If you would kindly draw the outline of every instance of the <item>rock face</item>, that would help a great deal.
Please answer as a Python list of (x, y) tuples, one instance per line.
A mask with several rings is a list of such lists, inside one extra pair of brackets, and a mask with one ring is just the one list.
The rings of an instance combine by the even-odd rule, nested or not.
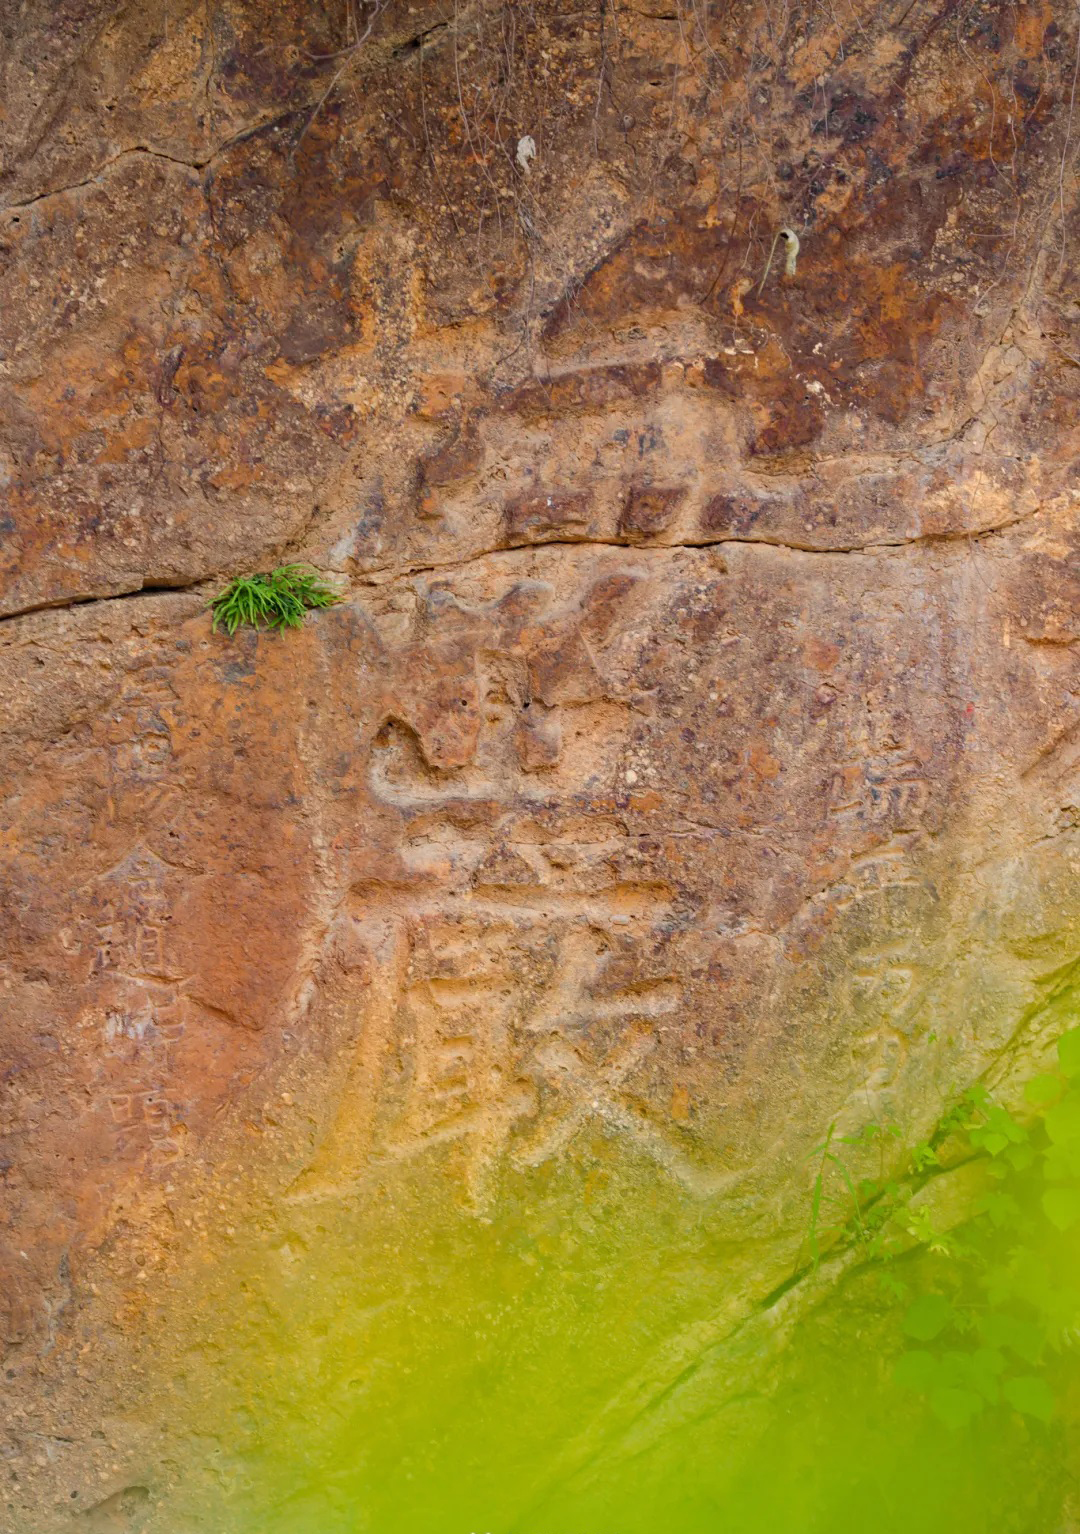
[[(549, 1460), (566, 1477), (634, 1431), (661, 1435), (680, 1371), (793, 1270), (805, 1221), (806, 1153), (826, 1128), (889, 1120), (924, 1135), (960, 1089), (1040, 1054), (1047, 1016), (1078, 965), (1080, 519), (1077, 514), (1076, 17), (1067, 7), (859, 3), (845, 12), (680, 2), (664, 15), (614, 4), (324, 5), (307, 0), (173, 0), (132, 10), (109, 0), (38, 0), (5, 12), (0, 154), (3, 807), (0, 1339), (4, 1352), (6, 1529), (235, 1528), (205, 1467), (212, 1397), (242, 1398), (284, 1313), (308, 1355), (340, 1300), (350, 1252), (370, 1276), (386, 1256), (374, 1354), (424, 1299), (431, 1242), (446, 1241), (459, 1275), (498, 1237), (548, 1274), (623, 1272), (652, 1319), (634, 1329), (624, 1293), (574, 1323), (596, 1384), (575, 1438), (555, 1432)], [(212, 634), (204, 603), (226, 578), (301, 557), (336, 578), (346, 600), (292, 635)], [(215, 1429), (218, 1456), (238, 1466), (251, 1447), (238, 1426)], [(321, 1278), (291, 1310), (297, 1266)]]

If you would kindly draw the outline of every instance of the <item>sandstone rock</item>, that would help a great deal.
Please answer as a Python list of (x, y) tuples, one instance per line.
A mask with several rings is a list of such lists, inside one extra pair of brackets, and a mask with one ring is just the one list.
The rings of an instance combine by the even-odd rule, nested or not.
[[(342, 1314), (367, 1306), (388, 1373), (414, 1366), (403, 1338), (467, 1286), (470, 1272), (545, 1274), (535, 1334), (498, 1332), (524, 1383), (570, 1278), (589, 1276), (574, 1336), (593, 1386), (573, 1433), (553, 1406), (549, 1464), (565, 1477), (662, 1437), (679, 1415), (683, 1374), (793, 1271), (803, 1233), (807, 1152), (830, 1122), (851, 1132), (878, 1116), (925, 1135), (956, 1092), (1026, 1049), (1079, 961), (1076, 406), (1074, 15), (1052, 5), (957, 17), (942, 5), (856, 5), (851, 26), (808, 11), (767, 48), (768, 7), (584, 14), (538, 2), (508, 40), (506, 7), (366, 6), (362, 46), (326, 7), (247, 0), (125, 8), (73, 0), (8, 15), (0, 171), (3, 778), (0, 1315), (12, 1480), (0, 1498), (12, 1529), (115, 1528), (246, 1527), (207, 1467), (210, 1433), (239, 1485), (253, 1447), (242, 1414), (278, 1335), (298, 1385), (363, 1397), (374, 1465), (431, 1423), (351, 1357)], [(205, 603), (220, 581), (299, 557), (338, 577), (346, 600), (287, 635), (212, 635)], [(274, 1383), (262, 1441), (324, 1452)], [(802, 242), (795, 275), (764, 262), (782, 224)], [(543, 1494), (534, 1461), (506, 1521)], [(526, 183), (513, 158), (524, 136), (537, 142)], [(324, 1517), (318, 1468), (302, 1493)]]

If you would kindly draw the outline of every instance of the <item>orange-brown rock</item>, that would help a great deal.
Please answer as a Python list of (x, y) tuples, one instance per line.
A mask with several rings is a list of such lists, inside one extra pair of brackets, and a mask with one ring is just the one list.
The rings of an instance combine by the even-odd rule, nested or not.
[[(550, 1252), (553, 1227), (588, 1231), (590, 1190), (611, 1177), (685, 1234), (685, 1280), (644, 1269), (640, 1283), (680, 1340), (718, 1304), (693, 1232), (703, 1219), (747, 1305), (788, 1277), (801, 1235), (806, 1153), (830, 1122), (852, 1132), (879, 1115), (928, 1132), (954, 1092), (1040, 1045), (1040, 1017), (1078, 962), (1079, 605), (1076, 14), (1056, 3), (953, 9), (940, 0), (831, 9), (676, 3), (667, 15), (621, 6), (398, 3), (341, 8), (296, 0), (35, 0), (6, 8), (0, 133), (0, 704), (4, 734), (0, 885), (0, 1337), (5, 1375), (4, 1529), (45, 1534), (89, 1508), (93, 1529), (168, 1531), (208, 1412), (183, 1307), (239, 1240), (285, 1256), (358, 1222), (505, 1227)], [(339, 584), (345, 600), (290, 634), (212, 634), (205, 602), (229, 576), (308, 559)], [(649, 1347), (630, 1329), (619, 1373), (600, 1379), (589, 1454), (602, 1454)], [(151, 1379), (175, 1381), (175, 1420), (156, 1438), (131, 1404)], [(795, 271), (772, 248), (782, 226), (799, 233)], [(640, 1413), (676, 1385), (657, 1364)]]

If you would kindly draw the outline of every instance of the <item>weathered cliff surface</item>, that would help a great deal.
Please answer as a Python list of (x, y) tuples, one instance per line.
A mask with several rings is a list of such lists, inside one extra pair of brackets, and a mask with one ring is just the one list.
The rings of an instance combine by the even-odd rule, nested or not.
[[(191, 1354), (190, 1294), (247, 1242), (281, 1260), (397, 1222), (397, 1234), (448, 1219), (540, 1243), (554, 1216), (587, 1234), (597, 1179), (627, 1220), (644, 1204), (717, 1245), (684, 1245), (678, 1280), (647, 1264), (639, 1282), (666, 1326), (667, 1352), (632, 1336), (599, 1389), (578, 1459), (603, 1452), (747, 1306), (790, 1274), (804, 1214), (804, 1153), (830, 1121), (852, 1130), (879, 1116), (925, 1132), (959, 1088), (1041, 1051), (1046, 1016), (1078, 962), (1079, 593), (1076, 20), (1063, 5), (855, 4), (840, 11), (746, 5), (368, 5), (182, 0), (135, 9), (98, 0), (5, 7), (0, 162), (3, 806), (0, 1316), (8, 1436), (5, 1527), (51, 1529), (89, 1508), (95, 1529), (167, 1528), (193, 1404), (180, 1387), (164, 1444), (127, 1405)], [(226, 577), (300, 557), (337, 576), (347, 601), (288, 636), (212, 636), (204, 603)]]

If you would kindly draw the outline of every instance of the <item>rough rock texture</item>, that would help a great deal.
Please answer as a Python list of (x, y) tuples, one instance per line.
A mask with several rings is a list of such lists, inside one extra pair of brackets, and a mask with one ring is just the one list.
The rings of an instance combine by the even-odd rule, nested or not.
[[(0, 1322), (8, 1435), (1, 1502), (12, 1529), (168, 1529), (187, 1407), (175, 1407), (175, 1442), (147, 1444), (134, 1397), (184, 1353), (184, 1322), (162, 1323), (200, 1253), (229, 1251), (249, 1223), (265, 1234), (355, 1219), (397, 1187), (406, 1228), (440, 1210), (530, 1233), (599, 1169), (709, 1229), (726, 1254), (725, 1288), (750, 1303), (790, 1274), (804, 1214), (806, 1150), (831, 1120), (848, 1129), (885, 1115), (925, 1131), (957, 1090), (1011, 1058), (1038, 1059), (1044, 1013), (1078, 965), (1079, 595), (1076, 16), (1061, 4), (861, 3), (834, 10), (694, 3), (359, 6), (299, 0), (179, 0), (133, 8), (105, 0), (0, 5), (4, 110), (0, 120), (0, 436), (3, 702)], [(663, 1358), (630, 1341), (587, 1452), (617, 1436), (632, 1379), (635, 1422), (731, 1320), (695, 1251), (680, 1286), (655, 1285), (672, 1341)], [(287, 636), (212, 636), (204, 603), (222, 579), (298, 556), (337, 576), (347, 601)], [(527, 133), (539, 150), (526, 173), (515, 153)], [(795, 272), (775, 236), (798, 231)]]

